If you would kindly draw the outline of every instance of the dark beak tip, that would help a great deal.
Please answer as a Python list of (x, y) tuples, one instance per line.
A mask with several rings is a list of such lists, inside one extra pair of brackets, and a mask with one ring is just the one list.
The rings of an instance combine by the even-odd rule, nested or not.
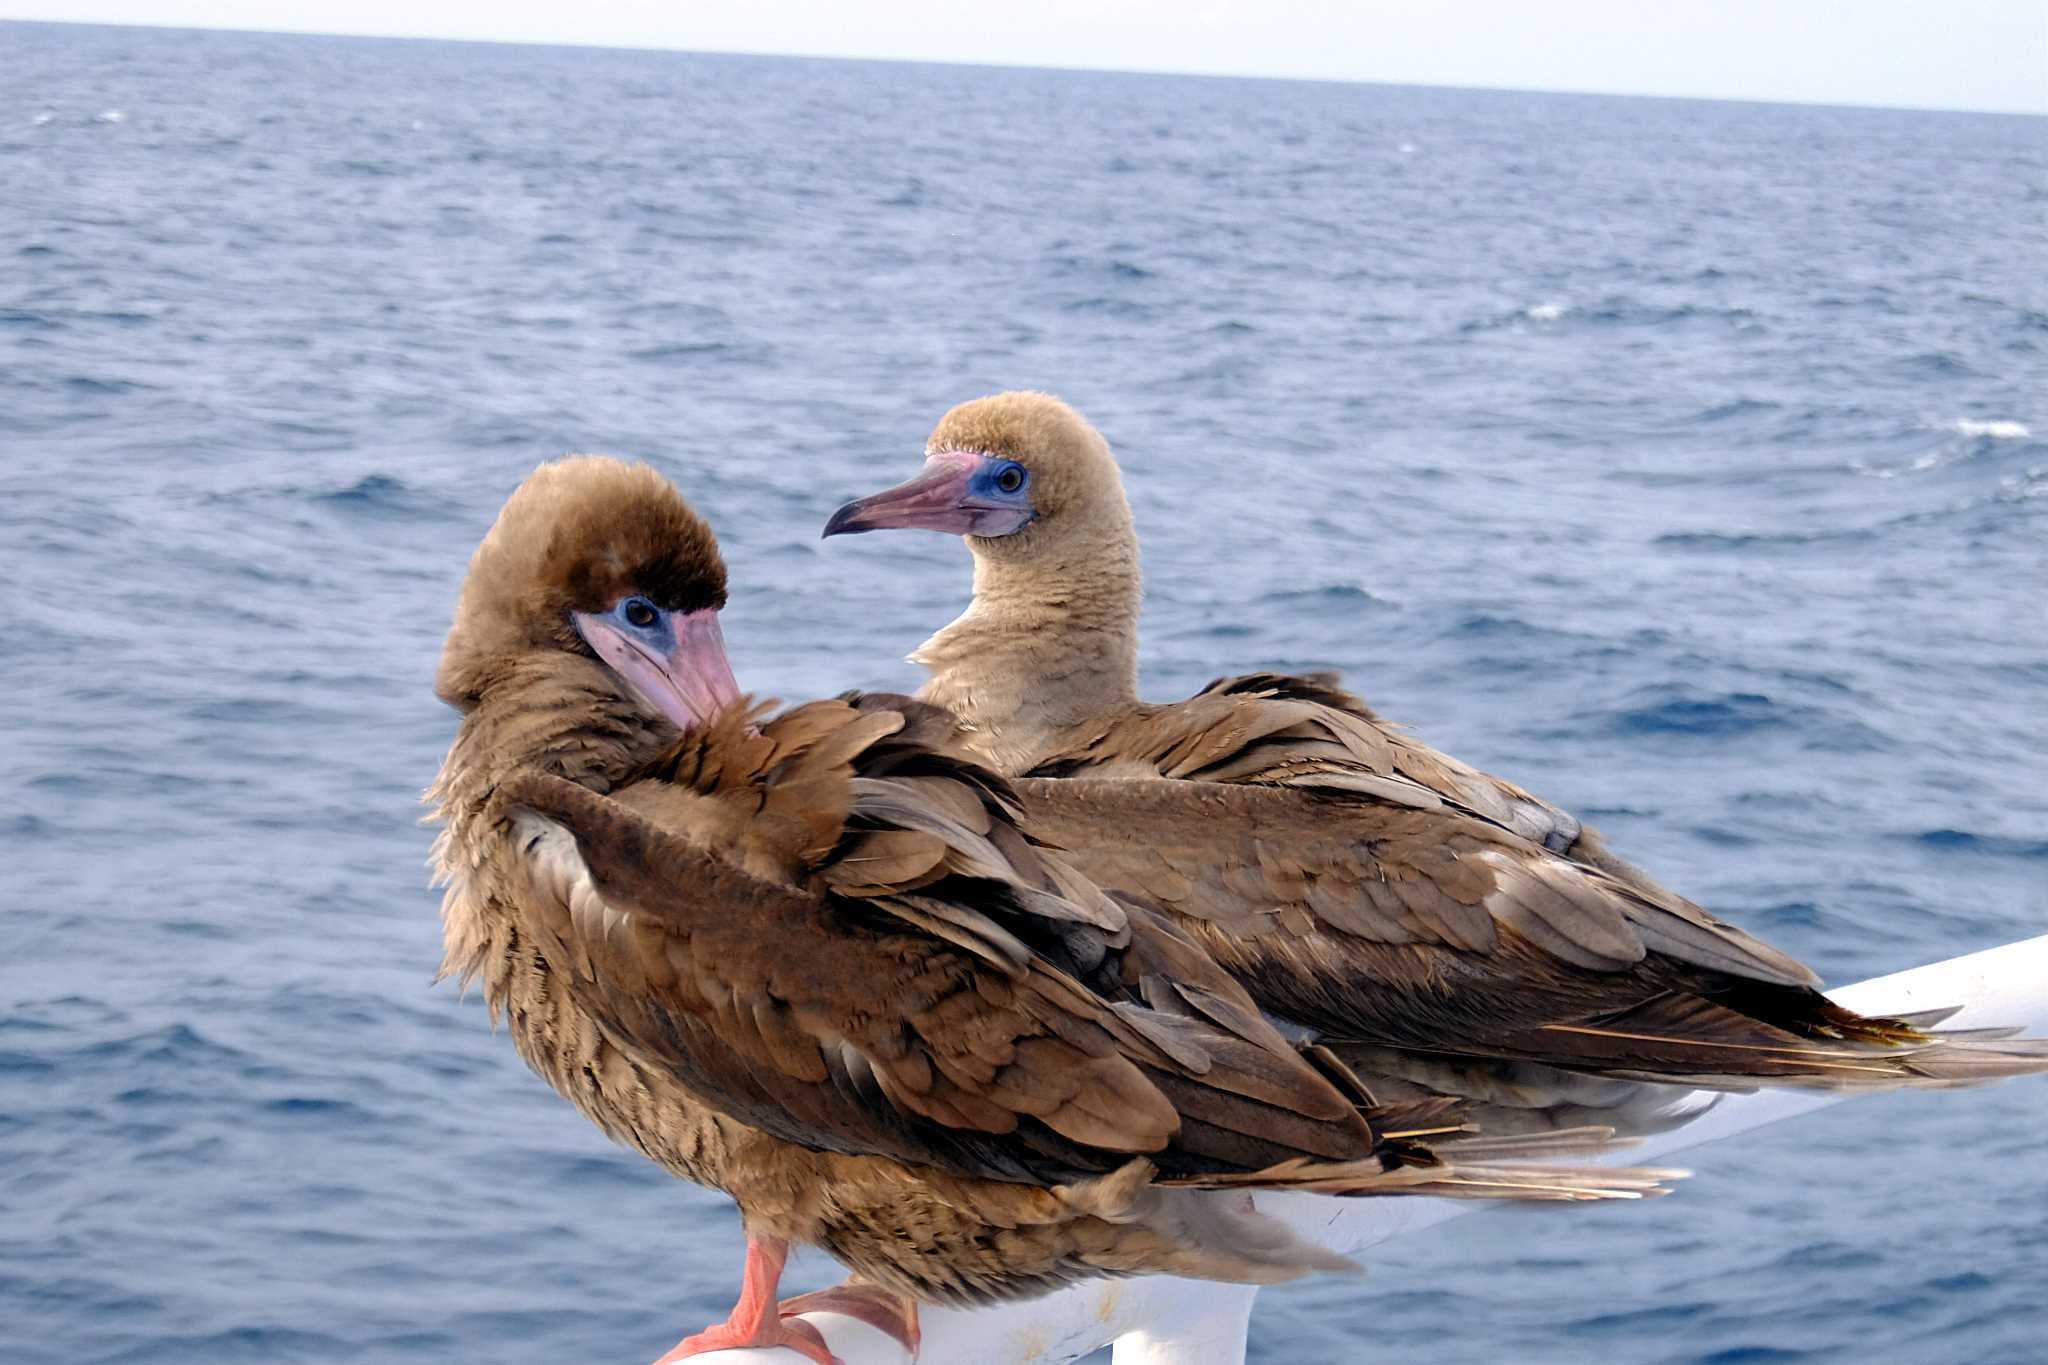
[(872, 529), (858, 522), (862, 509), (859, 503), (855, 502), (843, 506), (833, 513), (826, 523), (821, 533), (821, 539), (832, 537), (836, 535), (858, 533)]

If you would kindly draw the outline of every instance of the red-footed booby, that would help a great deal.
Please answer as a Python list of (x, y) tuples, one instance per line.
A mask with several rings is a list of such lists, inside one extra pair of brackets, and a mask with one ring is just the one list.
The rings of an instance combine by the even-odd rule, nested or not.
[(1154, 705), (1137, 697), (1138, 544), (1117, 466), (1106, 441), (1079, 413), (1050, 395), (1016, 392), (965, 402), (946, 414), (930, 437), (924, 471), (906, 484), (840, 507), (823, 534), (920, 527), (964, 536), (975, 561), (972, 605), (911, 656), (932, 674), (918, 695), (957, 716), (959, 742), (1013, 779), (1032, 827), (1108, 890), (1171, 915), (1272, 1014), (1306, 1027), (1365, 1067), (1404, 1072), (1469, 1097), (1607, 1078), (1728, 1086), (1944, 1084), (2048, 1068), (2043, 1043), (1930, 1031), (1940, 1014), (1869, 1018), (1829, 1003), (1809, 968), (1682, 898), (1607, 852), (1597, 834), (1554, 805), (1434, 750), (1381, 719), (1331, 678), (1263, 674), (1221, 679), (1187, 701)]
[[(1335, 1263), (1252, 1209), (1243, 1192), (1273, 1187), (1571, 1201), (1652, 1193), (1663, 1173), (1501, 1164), (1500, 1157), (1563, 1147), (1465, 1136), (1453, 1100), (1378, 1106), (1332, 1058), (1294, 1050), (1217, 966), (1149, 911), (1108, 898), (1017, 825), (1015, 799), (1001, 778), (944, 744), (952, 720), (908, 699), (818, 702), (774, 715), (743, 705), (719, 637), (726, 574), (709, 528), (651, 468), (585, 456), (542, 467), (513, 494), (473, 558), (441, 662), (436, 691), (463, 719), (429, 799), (438, 819), (447, 975), (474, 982), (528, 1064), (611, 1136), (681, 1176), (731, 1194), (749, 1238), (743, 1288), (730, 1319), (680, 1343), (663, 1361), (729, 1346), (781, 1344), (828, 1362), (823, 1341), (791, 1312), (830, 1306), (915, 1338), (900, 1299), (965, 1304), (1028, 1296), (1080, 1278), (1159, 1272), (1259, 1284)], [(777, 1307), (781, 1265), (794, 1244), (819, 1246), (857, 1272), (859, 1284)], [(1460, 1141), (1471, 1162), (1448, 1163), (1432, 1146)]]

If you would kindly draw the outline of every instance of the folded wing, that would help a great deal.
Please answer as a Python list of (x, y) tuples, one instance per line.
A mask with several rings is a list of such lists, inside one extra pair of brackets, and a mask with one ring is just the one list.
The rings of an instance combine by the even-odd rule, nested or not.
[(1018, 781), (1032, 827), (1107, 889), (1175, 915), (1266, 1009), (1314, 1028), (1326, 1038), (1700, 1084), (1795, 1083), (1886, 1085), (1947, 1082), (2042, 1069), (2048, 1062), (2039, 1043), (1934, 1036), (1927, 1020), (1867, 1018), (1828, 1002), (1802, 964), (1685, 902), (1559, 856), (1495, 823), (1449, 807), (1368, 793), (1215, 782), (1063, 778)]

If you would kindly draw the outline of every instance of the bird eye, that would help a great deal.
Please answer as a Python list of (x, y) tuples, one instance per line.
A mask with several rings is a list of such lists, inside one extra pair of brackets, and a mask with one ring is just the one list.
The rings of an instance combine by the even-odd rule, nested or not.
[(622, 613), (626, 621), (633, 626), (643, 628), (650, 626), (658, 619), (659, 613), (647, 599), (635, 596), (626, 600), (622, 607)]
[(1001, 469), (997, 474), (994, 481), (997, 488), (1004, 493), (1015, 493), (1021, 490), (1027, 480), (1027, 473), (1020, 464), (1010, 463)]

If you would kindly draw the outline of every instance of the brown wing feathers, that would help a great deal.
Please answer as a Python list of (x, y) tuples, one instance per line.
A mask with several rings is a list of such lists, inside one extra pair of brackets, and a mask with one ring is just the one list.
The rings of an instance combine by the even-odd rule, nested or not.
[(1258, 706), (1289, 705), (1297, 720), (1291, 731), (1241, 760), (1229, 780), (1256, 780), (1341, 790), (1371, 790), (1377, 780), (1386, 799), (1402, 799), (1384, 791), (1386, 779), (1396, 779), (1560, 853), (1573, 852), (1585, 831), (1576, 817), (1513, 784), (1481, 772), (1426, 745), (1375, 713), (1364, 701), (1339, 685), (1335, 674), (1290, 675), (1256, 674), (1216, 679), (1196, 698), (1234, 698)]
[[(572, 833), (577, 861), (555, 858), (568, 914), (553, 936), (576, 939), (590, 966), (573, 986), (643, 1060), (655, 1062), (733, 1116), (795, 1142), (885, 1154), (970, 1175), (1016, 1178), (1017, 1162), (991, 1160), (971, 1134), (1010, 1134), (1026, 1116), (1081, 1147), (1116, 1153), (1157, 1151), (1174, 1132), (1173, 1109), (1123, 1056), (1102, 1021), (1066, 1016), (1038, 997), (1022, 967), (1003, 973), (939, 940), (853, 921), (820, 897), (760, 881), (586, 789), (538, 773), (513, 779), (501, 792), (516, 822), (524, 810)], [(604, 924), (576, 909), (592, 896), (619, 918)], [(548, 852), (546, 824), (526, 836), (528, 854)], [(847, 1104), (846, 1095), (883, 1097), (885, 1104)], [(849, 1073), (837, 1087), (822, 1086), (836, 1072)], [(1109, 1168), (1102, 1155), (1082, 1171)]]
[[(1082, 1170), (1105, 1169), (1108, 1153), (1154, 1152), (1164, 1169), (1262, 1165), (1300, 1154), (1355, 1159), (1372, 1151), (1371, 1131), (1344, 1099), (1288, 1054), (1252, 1044), (1192, 1020), (1119, 1011), (1035, 953), (1002, 924), (957, 898), (915, 894), (877, 883), (872, 860), (855, 873), (828, 857), (810, 870), (827, 897), (762, 881), (640, 819), (619, 803), (558, 780), (531, 774), (506, 783), (500, 798), (572, 831), (590, 888), (558, 892), (606, 1018), (642, 1051), (659, 1051), (693, 1087), (710, 1088), (747, 1121), (775, 1125), (757, 1106), (786, 1079), (812, 1085), (854, 1057), (896, 1114), (836, 1114), (832, 1126), (849, 1141), (900, 1143), (899, 1115), (977, 1132), (1010, 1132), (1028, 1118), (1081, 1149)], [(785, 752), (776, 724), (765, 727), (753, 749), (792, 782), (824, 790), (812, 767), (844, 767), (847, 751), (895, 728), (840, 708), (855, 736)], [(933, 874), (988, 883), (1002, 870), (985, 835), (928, 862), (929, 848), (904, 863), (915, 883)], [(900, 793), (863, 817), (859, 778), (843, 777), (845, 824), (874, 824), (905, 811)], [(865, 856), (876, 837), (925, 830), (846, 829), (844, 849)], [(949, 834), (973, 830), (956, 792), (941, 798)], [(658, 990), (673, 976), (655, 1011), (609, 983)], [(1003, 916), (1014, 923), (1055, 894), (1041, 890)], [(1212, 1130), (1174, 1141), (1178, 1113)], [(736, 1053), (750, 1071), (744, 1080), (727, 1075), (722, 1052)], [(713, 799), (738, 801), (727, 764)], [(780, 792), (750, 798), (763, 814), (787, 802)], [(702, 773), (715, 745), (699, 744), (689, 754)], [(898, 771), (881, 782), (933, 781)], [(846, 885), (887, 894), (852, 897)], [(904, 1153), (930, 1162), (943, 1152)]]
[[(709, 803), (752, 810), (768, 824), (739, 835), (742, 846), (798, 837), (824, 847), (823, 821), (793, 818), (788, 792), (748, 792), (767, 774), (818, 797), (837, 791), (842, 829), (827, 855), (805, 854), (798, 886), (767, 881), (640, 817), (631, 782), (613, 799), (538, 773), (512, 778), (500, 792), (558, 912), (538, 930), (572, 964), (593, 1011), (633, 1047), (736, 1117), (794, 1141), (889, 1155), (961, 1174), (1032, 1181), (1104, 1173), (1138, 1152), (1177, 1180), (1240, 1179), (1343, 1191), (1574, 1198), (1645, 1194), (1665, 1172), (1446, 1168), (1426, 1143), (1463, 1135), (1448, 1100), (1376, 1108), (1335, 1059), (1305, 1063), (1261, 1015), (1247, 994), (1192, 942), (1142, 908), (1119, 906), (1008, 823), (1008, 786), (970, 765), (890, 736), (920, 717), (822, 703), (755, 728), (735, 721), (725, 732), (744, 740), (725, 754), (715, 736), (691, 736), (654, 767), (710, 778)], [(1486, 1148), (1484, 1158), (1552, 1154), (1547, 1144)], [(898, 860), (906, 882), (878, 880), (884, 858)], [(905, 834), (944, 839), (943, 852), (897, 840)], [(917, 792), (936, 793), (933, 807), (910, 813)], [(879, 802), (864, 782), (891, 786)], [(903, 845), (878, 856), (877, 838)]]
[(1172, 914), (1249, 987), (1260, 1006), (1336, 1038), (1436, 1052), (1507, 1058), (1633, 1076), (1724, 1084), (1730, 1076), (1783, 1083), (1906, 1084), (2041, 1069), (2048, 1061), (2038, 1044), (1939, 1038), (1906, 1021), (1863, 1017), (1826, 1001), (1803, 966), (1675, 897), (1645, 895), (1634, 886), (1554, 855), (1496, 825), (1452, 812), (1265, 786), (1076, 778), (1018, 780), (1032, 826), (1104, 887)]

